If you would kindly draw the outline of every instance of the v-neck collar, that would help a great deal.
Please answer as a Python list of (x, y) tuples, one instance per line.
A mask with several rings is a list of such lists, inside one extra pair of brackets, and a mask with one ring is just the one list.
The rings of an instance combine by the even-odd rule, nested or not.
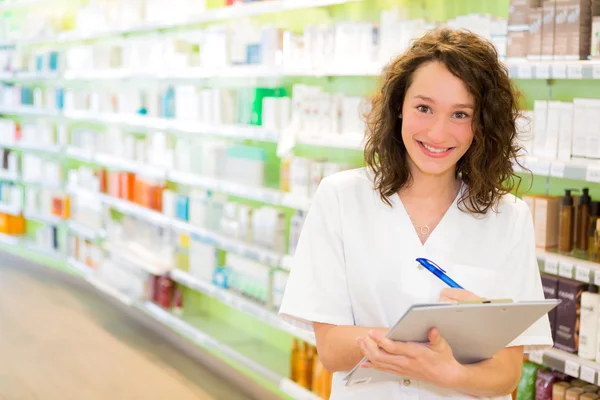
[(403, 219), (402, 224), (406, 223), (410, 228), (411, 234), (412, 232), (411, 238), (419, 248), (424, 249), (430, 246), (431, 242), (436, 240), (438, 236), (449, 239), (453, 236), (444, 235), (444, 233), (450, 226), (456, 212), (461, 212), (458, 208), (458, 201), (465, 189), (465, 184), (461, 181), (457, 195), (442, 217), (438, 224), (431, 232), (425, 243), (422, 243), (419, 236), (416, 231), (408, 213), (398, 193), (394, 194), (391, 199), (394, 205), (398, 206)]

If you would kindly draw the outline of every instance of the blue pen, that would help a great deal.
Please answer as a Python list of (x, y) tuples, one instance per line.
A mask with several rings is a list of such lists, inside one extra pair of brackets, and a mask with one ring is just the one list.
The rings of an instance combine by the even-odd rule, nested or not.
[(446, 271), (444, 270), (435, 263), (434, 262), (424, 258), (417, 258), (416, 261), (428, 270), (445, 283), (452, 288), (465, 289), (462, 287), (448, 276), (446, 275)]

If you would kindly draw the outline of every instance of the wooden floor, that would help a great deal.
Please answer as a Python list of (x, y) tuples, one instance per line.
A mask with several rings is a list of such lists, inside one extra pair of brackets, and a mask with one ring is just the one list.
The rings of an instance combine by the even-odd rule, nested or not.
[(157, 335), (134, 322), (116, 307), (94, 293), (68, 284), (39, 266), (34, 266), (15, 257), (0, 253), (0, 400), (200, 400), (209, 399), (242, 400), (249, 398), (171, 346)]

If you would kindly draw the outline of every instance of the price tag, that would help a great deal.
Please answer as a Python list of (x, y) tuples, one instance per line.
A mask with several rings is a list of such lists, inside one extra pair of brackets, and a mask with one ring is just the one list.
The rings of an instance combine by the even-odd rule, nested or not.
[(574, 361), (568, 360), (566, 361), (565, 362), (565, 371), (564, 371), (566, 374), (576, 378), (579, 378), (580, 369), (580, 365)]
[(551, 164), (550, 171), (550, 176), (554, 177), (563, 178), (564, 176), (565, 164), (563, 163), (558, 162), (554, 162)]
[(596, 166), (597, 165), (590, 165), (587, 167), (586, 176), (586, 181), (591, 182), (600, 182), (600, 165)]
[(546, 273), (554, 275), (558, 275), (558, 260), (549, 258), (548, 257), (545, 261), (544, 270)]
[(566, 262), (562, 262), (562, 260), (559, 264), (559, 276), (567, 278), (572, 278), (573, 274), (573, 264)]
[(532, 66), (529, 64), (522, 64), (518, 66), (517, 78), (524, 79), (528, 79), (532, 78)]
[(593, 66), (593, 79), (600, 79), (600, 64), (597, 64)]
[(581, 64), (570, 64), (568, 67), (568, 77), (571, 79), (582, 79), (583, 77), (583, 69)]
[(530, 361), (538, 364), (543, 365), (543, 351), (534, 351), (529, 354), (529, 359)]
[(584, 266), (578, 265), (576, 267), (576, 280), (587, 283), (591, 282), (590, 281), (590, 269)]
[(580, 379), (581, 379), (587, 382), (594, 384), (596, 383), (596, 371), (593, 369), (585, 366), (581, 366), (580, 375)]
[(552, 67), (552, 77), (556, 79), (566, 79), (567, 77), (567, 65), (565, 64), (554, 64)]
[(536, 78), (541, 79), (546, 79), (550, 78), (550, 65), (547, 63), (541, 63), (536, 66)]

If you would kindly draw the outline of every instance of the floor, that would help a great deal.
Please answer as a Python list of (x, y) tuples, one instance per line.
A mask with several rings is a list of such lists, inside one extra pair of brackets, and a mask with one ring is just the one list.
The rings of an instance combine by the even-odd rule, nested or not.
[(14, 256), (0, 253), (0, 400), (202, 400), (218, 399), (229, 400), (244, 400), (249, 399), (232, 385), (218, 377), (167, 343), (160, 337), (129, 318), (120, 310), (95, 293), (69, 284), (41, 266), (34, 265)]

